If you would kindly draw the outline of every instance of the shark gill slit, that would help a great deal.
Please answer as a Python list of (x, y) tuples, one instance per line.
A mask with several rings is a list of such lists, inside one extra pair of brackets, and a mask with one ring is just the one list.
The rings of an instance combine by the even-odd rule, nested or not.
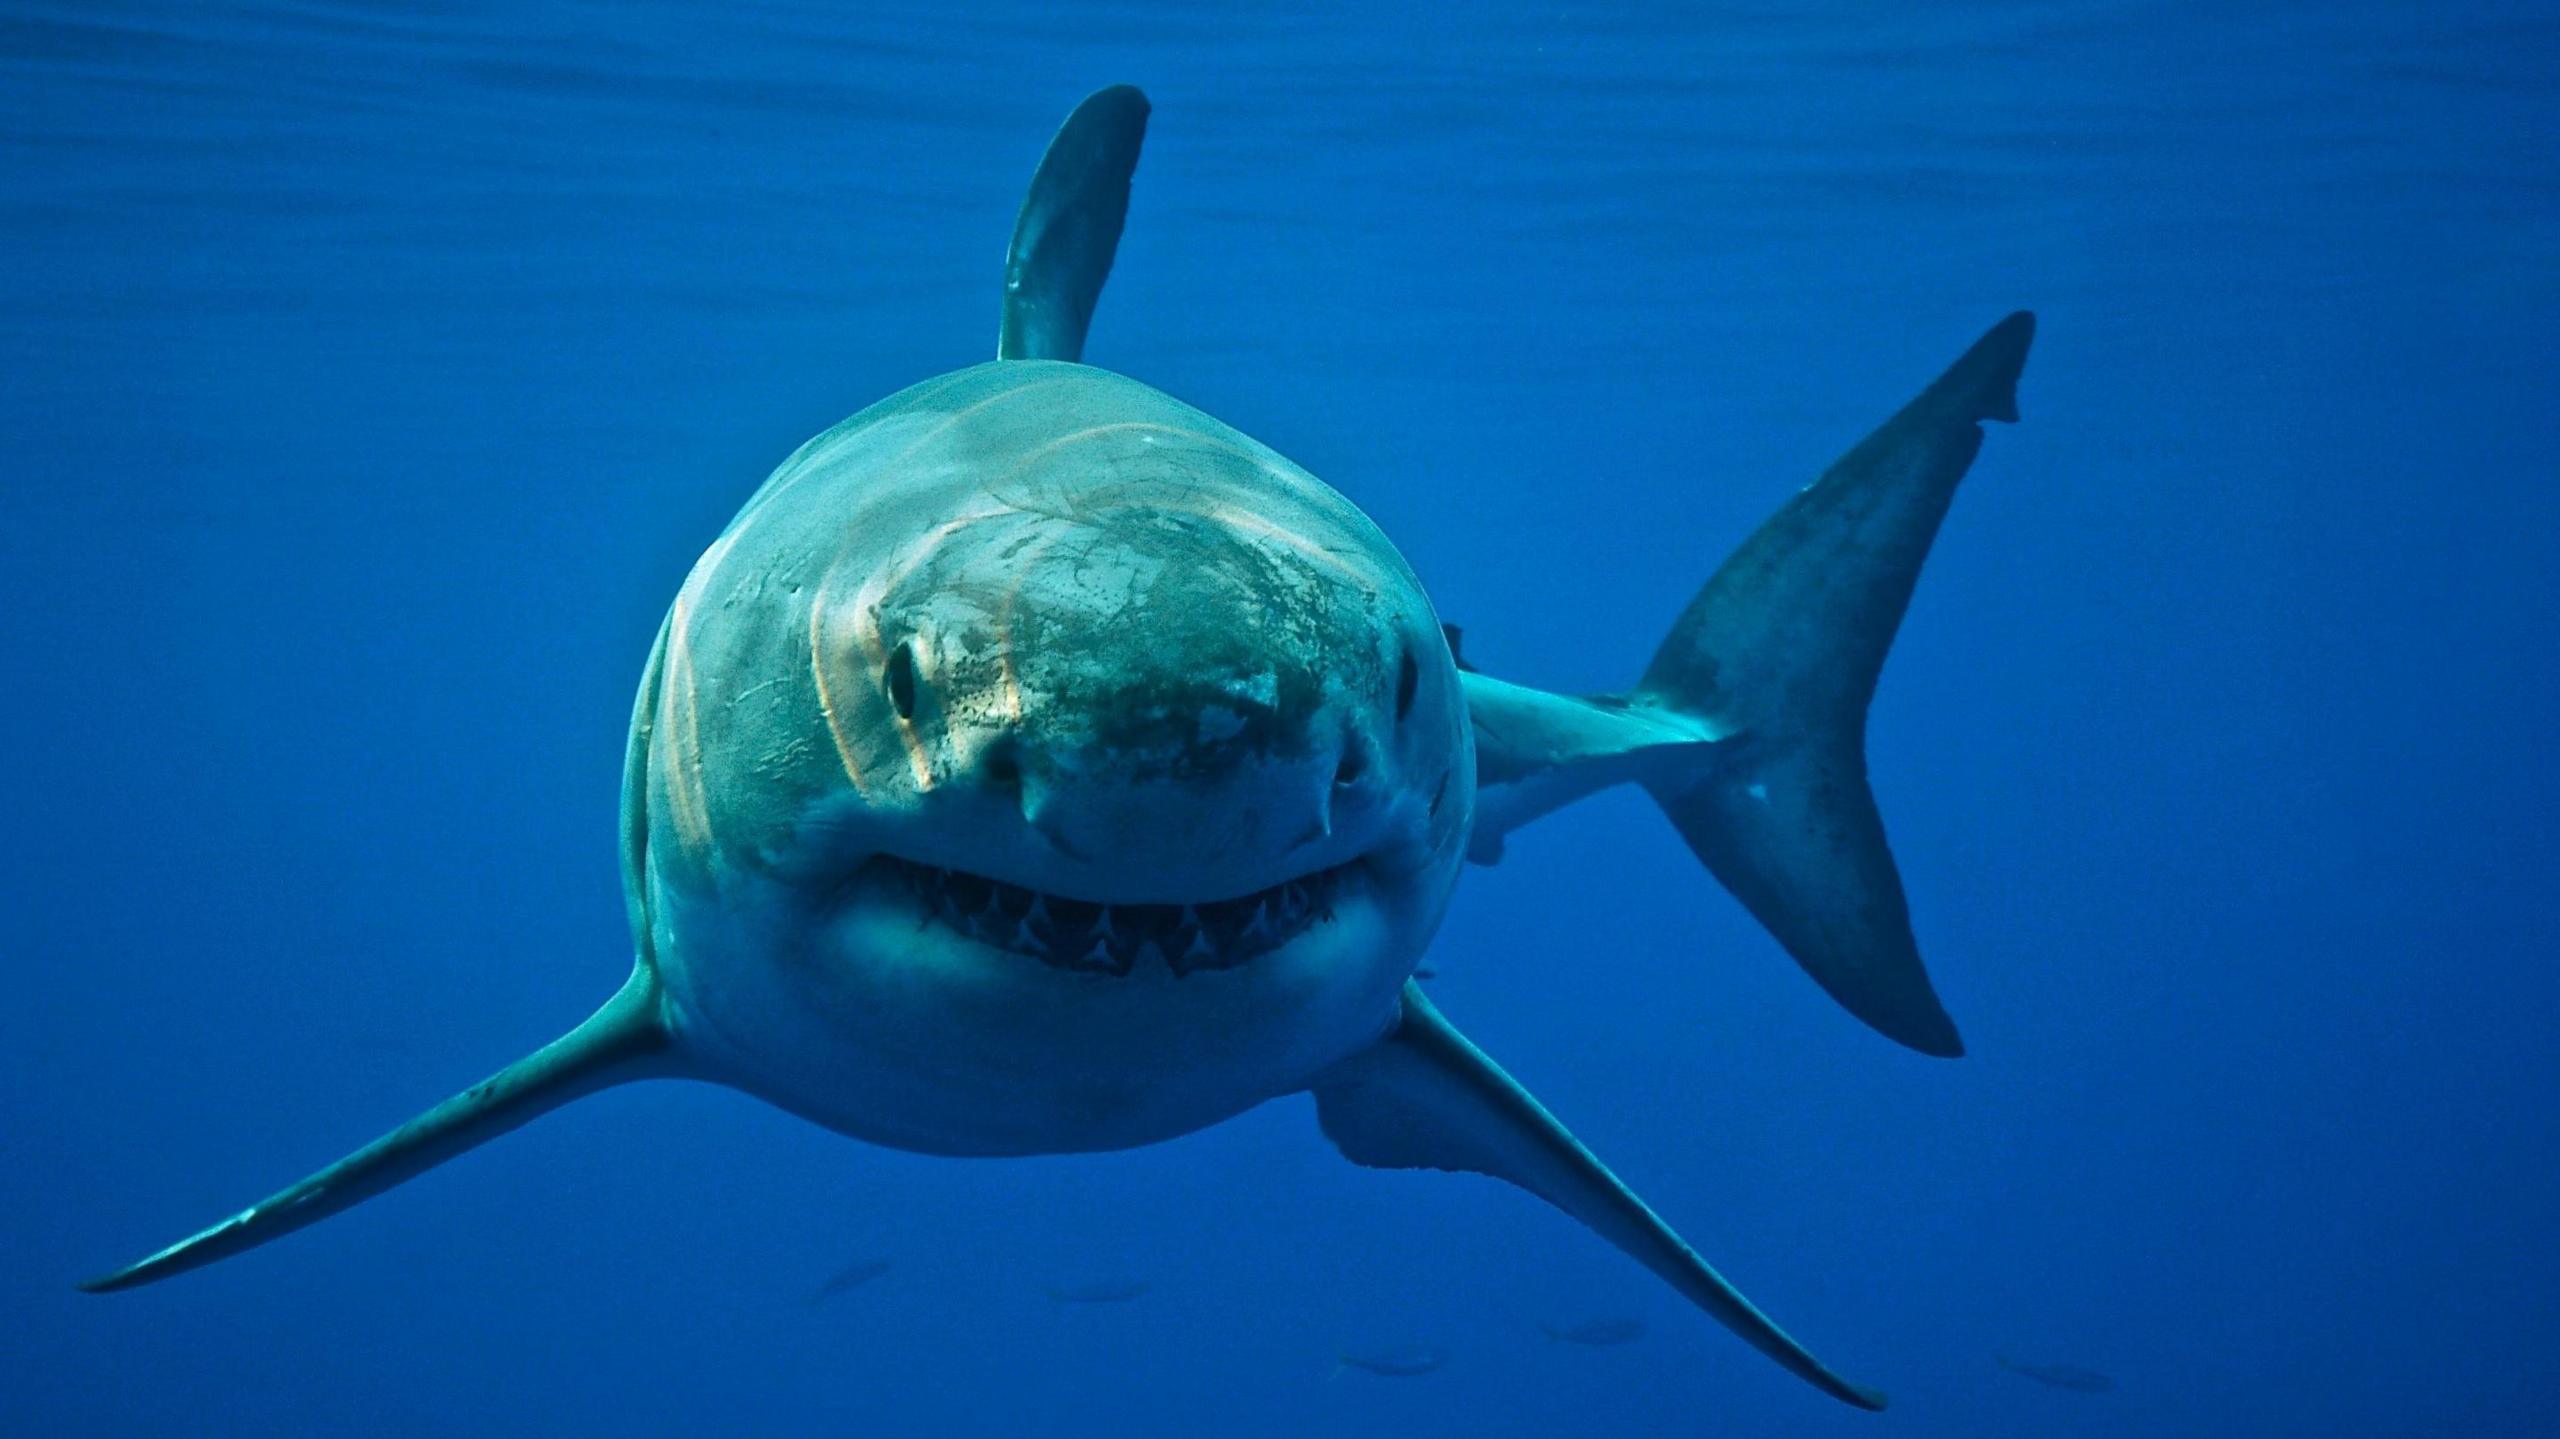
[(871, 795), (854, 752), (847, 730), (830, 693), (826, 671), (826, 622), (829, 611), (824, 602), (824, 579), (813, 591), (808, 626), (810, 641), (810, 665), (814, 691), (844, 772), (859, 797), (868, 802)]
[(690, 616), (686, 597), (680, 593), (675, 603), (661, 704), (661, 721), (669, 738), (663, 773), (680, 836), (697, 855), (710, 849), (712, 835), (701, 757), (695, 669), (691, 658), (688, 628)]

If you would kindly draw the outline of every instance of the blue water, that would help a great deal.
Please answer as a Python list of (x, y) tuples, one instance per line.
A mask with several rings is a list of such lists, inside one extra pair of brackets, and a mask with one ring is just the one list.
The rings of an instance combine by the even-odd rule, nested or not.
[[(1320, 19), (1287, 5), (77, 4), (0, 18), (0, 348), (7, 1002), (0, 1010), (0, 1432), (33, 1435), (2528, 1434), (2560, 1406), (2560, 864), (2560, 403), (2560, 24), (2547, 8), (2392, 4), (1485, 8), (1382, 2)], [(142, 1292), (90, 1299), (69, 1286), (269, 1192), (575, 1022), (628, 967), (614, 819), (629, 698), (668, 595), (740, 499), (799, 440), (896, 387), (992, 354), (1001, 249), (1033, 160), (1078, 96), (1124, 80), (1156, 102), (1128, 234), (1087, 355), (1216, 413), (1333, 481), (1394, 535), (1486, 670), (1565, 691), (1625, 686), (1697, 583), (1767, 513), (2013, 307), (2043, 317), (2016, 427), (1995, 427), (1934, 553), (1873, 710), (1871, 764), (1932, 969), (1973, 1053), (1931, 1062), (1867, 1033), (1804, 980), (1635, 792), (1612, 792), (1520, 833), (1500, 868), (1469, 871), (1435, 953), (1439, 1001), (1770, 1311), (1895, 1408), (1859, 1416), (1766, 1364), (1575, 1225), (1490, 1180), (1353, 1169), (1291, 1098), (1182, 1141), (1118, 1156), (967, 1163), (869, 1149), (707, 1085), (614, 1090), (277, 1246)], [(1446, 1349), (1427, 1377), (1328, 1376), (1341, 1349)], [(1995, 1369), (1994, 1352), (2103, 1370), (2113, 1393), (2065, 1393)], [(1651, 1326), (1621, 1349), (1551, 1344), (1538, 1327), (1615, 1316)], [(1133, 1302), (1061, 1307), (1045, 1286), (1142, 1281)], [(809, 1294), (859, 1259), (888, 1271), (817, 1306)]]

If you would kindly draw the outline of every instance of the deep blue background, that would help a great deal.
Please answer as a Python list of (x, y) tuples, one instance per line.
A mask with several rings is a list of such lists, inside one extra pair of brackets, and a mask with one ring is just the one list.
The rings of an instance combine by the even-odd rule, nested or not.
[[(2560, 29), (2544, 6), (2122, 4), (1458, 10), (1390, 0), (1319, 20), (1286, 6), (301, 4), (8, 6), (0, 36), (0, 412), (6, 1004), (0, 1004), (0, 1429), (12, 1434), (1882, 1434), (2522, 1434), (2560, 1406), (2560, 933), (2560, 693)], [(1263, 437), (1352, 495), (1400, 542), (1486, 669), (1563, 690), (1625, 685), (1695, 585), (1754, 524), (2010, 308), (2042, 313), (2018, 428), (1995, 428), (1927, 571), (1873, 713), (1873, 769), (1933, 968), (1974, 1053), (1927, 1062), (1865, 1033), (1797, 974), (1633, 793), (1557, 815), (1467, 880), (1436, 952), (1441, 1002), (1781, 1320), (1897, 1403), (1882, 1419), (1840, 1410), (1748, 1352), (1573, 1225), (1490, 1181), (1352, 1169), (1293, 1098), (1183, 1142), (1116, 1157), (956, 1163), (866, 1149), (714, 1088), (642, 1085), (595, 1099), (276, 1248), (142, 1293), (92, 1300), (69, 1284), (252, 1200), (568, 1026), (625, 972), (613, 820), (628, 699), (667, 596), (729, 511), (798, 440), (899, 385), (991, 354), (1000, 253), (1031, 163), (1075, 99), (1135, 81), (1157, 102), (1128, 236), (1088, 353)], [(1426, 1344), (1454, 1357), (1427, 1379), (1327, 1378), (1337, 1348)], [(1548, 1344), (1536, 1324), (1623, 1313), (1653, 1323), (1644, 1343), (1597, 1353)], [(2109, 1371), (2115, 1394), (2062, 1394), (1993, 1369), (1995, 1349)], [(1124, 1274), (1154, 1286), (1134, 1305), (1061, 1310), (1040, 1286)], [(823, 1307), (802, 1302), (825, 1273), (873, 1256), (890, 1274)]]

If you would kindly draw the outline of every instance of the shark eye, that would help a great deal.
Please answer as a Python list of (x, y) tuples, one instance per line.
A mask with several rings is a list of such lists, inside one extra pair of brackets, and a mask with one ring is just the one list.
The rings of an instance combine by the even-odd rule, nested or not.
[(911, 643), (901, 642), (888, 658), (884, 672), (884, 685), (893, 708), (901, 720), (913, 720), (916, 703), (916, 675)]
[(1395, 717), (1400, 722), (1407, 717), (1415, 700), (1418, 687), (1418, 665), (1409, 648), (1403, 652), (1400, 659), (1395, 706)]

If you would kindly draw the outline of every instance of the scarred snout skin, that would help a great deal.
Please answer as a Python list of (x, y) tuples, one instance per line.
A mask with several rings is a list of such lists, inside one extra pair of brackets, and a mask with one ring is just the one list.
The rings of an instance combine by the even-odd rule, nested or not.
[(855, 613), (852, 629), (876, 626), (882, 646), (913, 657), (913, 731), (934, 787), (971, 783), (1018, 791), (1020, 809), (1044, 855), (1010, 857), (1075, 889), (1134, 900), (1216, 896), (1223, 866), (1324, 841), (1337, 822), (1361, 830), (1380, 786), (1374, 761), (1392, 737), (1394, 683), (1409, 629), (1392, 586), (1220, 496), (1263, 479), (1247, 452), (1209, 448), (1197, 432), (1134, 425), (1088, 428), (1049, 451), (1057, 464), (1089, 466), (1072, 511), (1015, 508), (958, 528), (937, 528), (921, 547), (891, 559), (874, 617)]
[[(776, 471), (698, 563), (677, 598), (645, 707), (645, 815), (643, 939), (666, 981), (671, 1022), (766, 1096), (840, 1129), (911, 1148), (978, 1153), (1114, 1147), (1179, 1134), (1292, 1088), (1380, 1034), (1451, 893), (1472, 803), (1473, 755), (1455, 671), (1422, 588), (1389, 543), (1352, 504), (1265, 446), (1135, 380), (1068, 362), (1001, 361), (957, 371), (891, 397), (808, 442)], [(1222, 976), (1099, 978), (988, 958), (866, 905), (887, 900), (858, 882), (865, 860), (880, 853), (1090, 900), (1171, 903), (1232, 897), (1359, 860), (1357, 899), (1303, 942)]]

